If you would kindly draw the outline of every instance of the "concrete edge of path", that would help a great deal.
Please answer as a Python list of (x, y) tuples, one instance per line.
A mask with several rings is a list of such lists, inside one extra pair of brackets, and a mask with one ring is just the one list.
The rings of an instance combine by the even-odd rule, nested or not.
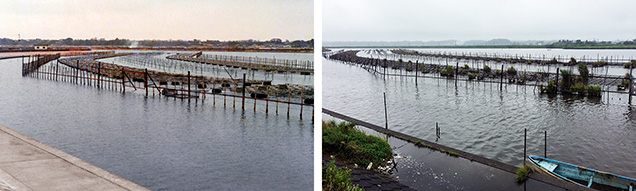
[[(131, 190), (150, 190), (137, 184), (105, 170), (69, 154), (55, 148), (39, 141), (28, 136), (18, 132), (6, 126), (0, 125), (0, 131), (3, 131), (10, 135), (46, 152), (57, 157), (58, 158), (67, 162), (94, 175), (114, 184), (124, 189)], [(23, 187), (24, 185), (18, 181), (12, 178), (3, 179), (7, 184), (11, 184), (12, 186)], [(11, 176), (1, 171), (0, 171), (0, 177)]]

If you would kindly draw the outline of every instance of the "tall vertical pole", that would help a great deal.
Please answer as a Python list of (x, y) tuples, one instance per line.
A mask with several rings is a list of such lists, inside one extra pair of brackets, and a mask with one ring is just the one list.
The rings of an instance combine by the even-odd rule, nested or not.
[(557, 66), (556, 77), (556, 82), (555, 86), (557, 87), (557, 93), (559, 89), (559, 71), (560, 71), (558, 67)]
[(388, 129), (388, 115), (386, 103), (386, 92), (383, 93), (384, 97), (384, 101), (385, 117), (385, 128)]
[(188, 87), (188, 97), (189, 99), (191, 95), (190, 94), (190, 72), (189, 70), (187, 76), (188, 80), (187, 78), (188, 85), (187, 83)]
[(60, 60), (56, 59), (56, 67), (55, 76), (55, 80), (58, 81), (58, 75), (59, 65), (59, 61)]
[(123, 69), (121, 70), (122, 84), (122, 90), (124, 94), (125, 92), (125, 74)]
[(147, 98), (148, 94), (148, 72), (147, 68), (145, 68), (144, 75), (144, 86), (146, 95), (145, 95)]
[(245, 102), (245, 98), (246, 82), (246, 73), (244, 73), (243, 76), (243, 80), (242, 84), (243, 82), (242, 89), (242, 110), (246, 109), (244, 108)]
[(78, 81), (79, 73), (79, 58), (76, 63), (75, 74), (75, 83), (79, 84), (79, 79)]
[(101, 78), (101, 62), (98, 62), (98, 74), (97, 79), (98, 77), (97, 81), (98, 79), (98, 88), (101, 88), (101, 83), (102, 85)]
[(628, 104), (631, 105), (632, 99), (633, 84), (632, 83), (633, 79), (632, 74), (633, 64), (630, 64), (630, 72), (629, 81), (630, 79), (629, 88), (629, 92), (628, 97), (629, 95)]
[(503, 84), (504, 68), (504, 64), (503, 66), (502, 64), (501, 69), (500, 75), (501, 73), (500, 82), (500, 91), (504, 90), (503, 89)]
[(526, 140), (527, 130), (528, 129), (524, 128), (524, 152), (523, 152), (524, 154), (523, 161), (525, 165), (526, 157)]
[(547, 158), (547, 131), (544, 131), (544, 158)]
[(415, 73), (415, 83), (417, 87), (418, 84), (418, 74), (419, 60), (416, 60), (416, 64), (415, 71), (416, 75)]

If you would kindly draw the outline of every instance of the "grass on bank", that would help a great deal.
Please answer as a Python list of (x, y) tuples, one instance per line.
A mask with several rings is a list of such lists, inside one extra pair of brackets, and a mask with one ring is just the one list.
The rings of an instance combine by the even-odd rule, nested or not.
[(362, 191), (363, 189), (358, 187), (358, 185), (353, 185), (351, 177), (351, 170), (345, 167), (340, 168), (335, 165), (333, 160), (327, 165), (323, 165), (322, 170), (322, 187), (323, 191)]
[(335, 156), (350, 162), (366, 167), (372, 162), (372, 167), (375, 168), (379, 166), (383, 166), (392, 156), (392, 150), (387, 141), (379, 137), (366, 134), (355, 127), (355, 123), (351, 122), (344, 122), (336, 123), (334, 120), (322, 121), (322, 139), (324, 152), (337, 154)]

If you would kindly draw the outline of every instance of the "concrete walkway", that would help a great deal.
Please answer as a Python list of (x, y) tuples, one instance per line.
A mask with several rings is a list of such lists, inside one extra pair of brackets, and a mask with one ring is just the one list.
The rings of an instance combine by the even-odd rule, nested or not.
[(149, 190), (98, 167), (84, 161), (78, 158), (40, 142), (5, 126), (0, 125), (0, 191), (45, 190)]

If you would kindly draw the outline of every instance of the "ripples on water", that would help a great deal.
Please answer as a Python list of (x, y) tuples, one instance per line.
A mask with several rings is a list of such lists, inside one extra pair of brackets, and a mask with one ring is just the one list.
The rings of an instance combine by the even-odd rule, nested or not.
[(246, 112), (241, 112), (239, 100), (236, 110), (232, 109), (232, 99), (228, 99), (228, 109), (223, 108), (223, 98), (217, 97), (216, 106), (212, 106), (212, 96), (208, 96), (205, 103), (161, 97), (144, 98), (143, 91), (127, 90), (126, 95), (120, 92), (79, 85), (20, 76), (20, 59), (0, 60), (0, 123), (152, 190), (305, 190), (313, 188), (313, 124), (311, 120), (311, 107), (304, 107), (303, 120), (299, 119), (299, 108), (293, 105), (289, 120), (285, 117), (286, 107), (280, 106), (280, 115), (275, 114), (274, 105), (270, 103), (269, 115), (265, 115), (265, 103), (257, 102), (257, 112), (253, 111), (253, 102), (246, 99)]
[(384, 126), (384, 110), (382, 92), (386, 92), (390, 129), (435, 142), (435, 123), (439, 123), (441, 130), (441, 138), (438, 143), (514, 165), (521, 164), (523, 156), (523, 136), (524, 128), (528, 128), (528, 154), (543, 155), (544, 149), (544, 130), (548, 135), (548, 157), (588, 167), (628, 176), (636, 177), (636, 138), (636, 112), (627, 105), (627, 95), (606, 94), (600, 99), (558, 96), (554, 97), (537, 94), (531, 86), (504, 85), (504, 91), (499, 91), (499, 84), (457, 81), (457, 87), (453, 80), (421, 78), (416, 88), (413, 78), (390, 77), (386, 81), (358, 67), (323, 59), (323, 107), (379, 125)]

